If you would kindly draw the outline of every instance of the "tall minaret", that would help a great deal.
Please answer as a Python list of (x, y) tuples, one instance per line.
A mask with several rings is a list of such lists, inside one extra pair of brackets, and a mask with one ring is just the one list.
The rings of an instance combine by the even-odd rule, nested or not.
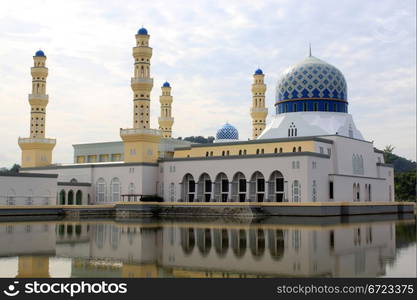
[(161, 87), (162, 91), (162, 95), (160, 96), (161, 110), (159, 120), (158, 118), (159, 124), (159, 128), (162, 132), (162, 136), (165, 138), (171, 138), (172, 136), (172, 126), (174, 122), (174, 118), (171, 115), (172, 111), (171, 109), (171, 105), (173, 101), (173, 97), (171, 95), (171, 88), (170, 83), (166, 82)]
[(34, 60), (34, 65), (31, 69), (32, 81), (32, 92), (29, 96), (29, 101), (31, 108), (30, 133), (29, 138), (19, 138), (19, 145), (22, 150), (22, 167), (36, 167), (50, 165), (52, 160), (52, 150), (56, 143), (56, 139), (49, 139), (45, 138), (46, 126), (46, 109), (49, 99), (48, 95), (46, 93), (46, 79), (48, 75), (48, 70), (45, 66), (46, 57), (43, 51), (41, 49), (35, 53)]
[(146, 28), (140, 28), (135, 36), (136, 40), (136, 45), (133, 49), (134, 65), (134, 76), (131, 80), (131, 87), (134, 94), (133, 105), (133, 128), (120, 129), (120, 135), (123, 141), (124, 149), (124, 162), (156, 163), (159, 156), (159, 145), (161, 137), (161, 131), (157, 129), (150, 129), (150, 95), (153, 85), (153, 80), (150, 76), (150, 61), (152, 54), (152, 48), (149, 47), (149, 36)]
[(254, 80), (252, 86), (252, 107), (250, 111), (252, 119), (252, 139), (257, 139), (264, 129), (265, 129), (266, 123), (265, 121), (269, 110), (265, 106), (265, 98), (266, 86), (264, 83), (264, 75), (262, 69), (257, 69), (253, 76)]
[(150, 76), (150, 60), (152, 56), (152, 49), (149, 45), (149, 40), (150, 36), (145, 28), (140, 28), (135, 36), (136, 40), (136, 47), (133, 47), (134, 67), (134, 76), (131, 80), (131, 85), (134, 95), (134, 105), (133, 128), (150, 128), (150, 94), (153, 87), (153, 80)]

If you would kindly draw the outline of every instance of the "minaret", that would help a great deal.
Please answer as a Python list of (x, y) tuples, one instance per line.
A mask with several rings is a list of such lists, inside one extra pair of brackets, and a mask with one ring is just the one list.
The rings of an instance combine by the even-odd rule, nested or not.
[(162, 95), (160, 96), (161, 110), (159, 120), (158, 118), (159, 124), (159, 128), (162, 132), (162, 136), (165, 138), (171, 138), (172, 136), (172, 126), (174, 122), (174, 118), (172, 118), (171, 113), (172, 113), (171, 106), (173, 99), (171, 95), (171, 87), (169, 83), (165, 82), (161, 88), (162, 90)]
[(140, 28), (135, 37), (136, 39), (136, 47), (133, 47), (134, 67), (134, 76), (131, 80), (131, 87), (134, 93), (133, 98), (134, 109), (133, 126), (135, 128), (150, 128), (150, 94), (153, 87), (153, 80), (150, 76), (150, 60), (152, 56), (152, 48), (149, 47), (149, 40), (150, 36), (145, 28)]
[(37, 167), (50, 165), (52, 160), (52, 151), (56, 143), (56, 139), (49, 139), (45, 138), (46, 128), (46, 109), (49, 99), (48, 95), (46, 93), (46, 79), (48, 75), (48, 70), (45, 66), (46, 57), (43, 51), (41, 49), (35, 53), (34, 60), (34, 65), (31, 69), (32, 81), (32, 92), (29, 96), (29, 101), (31, 108), (30, 133), (29, 138), (19, 138), (19, 145), (22, 150), (22, 167)]
[(134, 65), (134, 76), (131, 80), (131, 87), (133, 91), (133, 128), (127, 129), (120, 129), (120, 133), (124, 146), (124, 158), (125, 162), (137, 162), (156, 163), (158, 156), (158, 147), (161, 136), (160, 130), (154, 129), (150, 129), (150, 95), (153, 85), (153, 80), (150, 76), (150, 61), (152, 54), (152, 48), (149, 47), (149, 40), (150, 36), (145, 28), (140, 28), (135, 36), (136, 40), (136, 45), (133, 49)]
[(253, 76), (254, 80), (252, 86), (252, 107), (250, 111), (252, 119), (252, 139), (256, 139), (262, 132), (265, 129), (266, 123), (265, 121), (269, 110), (265, 106), (265, 98), (266, 86), (264, 83), (264, 75), (261, 69), (257, 69)]

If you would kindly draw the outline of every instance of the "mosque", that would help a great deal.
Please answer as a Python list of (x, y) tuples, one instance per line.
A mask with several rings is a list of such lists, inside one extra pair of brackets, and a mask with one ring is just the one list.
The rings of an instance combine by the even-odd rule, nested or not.
[(197, 144), (173, 138), (172, 128), (174, 123), (172, 112), (173, 99), (171, 83), (166, 82), (161, 86), (159, 129), (150, 128), (150, 96), (153, 85), (151, 74), (151, 59), (153, 50), (149, 45), (150, 36), (146, 28), (141, 28), (135, 36), (133, 76), (131, 82), (133, 97), (133, 119), (132, 128), (120, 128), (121, 141), (74, 145), (74, 162), (70, 164), (52, 164), (52, 152), (57, 140), (46, 137), (46, 108), (50, 97), (46, 93), (46, 81), (48, 74), (45, 53), (40, 50), (35, 53), (32, 74), (32, 93), (28, 95), (31, 109), (29, 138), (19, 138), (18, 142), (22, 152), (21, 173), (57, 174), (56, 193), (52, 192), (52, 204), (104, 204), (150, 195), (159, 196), (165, 202), (285, 202), (299, 203), (318, 202), (394, 202), (394, 177), (392, 165), (385, 164), (382, 151), (375, 149), (372, 141), (367, 141), (357, 128), (349, 111), (347, 83), (341, 71), (327, 62), (310, 55), (284, 72), (276, 87), (275, 113), (270, 123), (266, 124), (268, 109), (265, 104), (265, 94), (267, 87), (264, 82), (265, 74), (260, 68), (253, 73), (251, 115), (252, 137), (248, 140), (239, 139), (238, 129), (227, 123), (217, 131), (214, 143)]

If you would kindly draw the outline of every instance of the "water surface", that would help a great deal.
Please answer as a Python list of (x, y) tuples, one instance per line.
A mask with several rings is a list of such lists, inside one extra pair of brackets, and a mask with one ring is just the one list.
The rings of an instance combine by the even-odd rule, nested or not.
[(19, 220), (0, 221), (0, 277), (224, 277), (228, 278), (275, 277), (416, 277), (416, 228), (415, 217), (411, 215), (398, 220), (398, 216), (330, 217), (322, 218), (276, 217), (257, 220), (205, 218), (159, 219), (150, 218), (126, 220), (103, 219), (99, 220), (51, 220), (47, 221)]

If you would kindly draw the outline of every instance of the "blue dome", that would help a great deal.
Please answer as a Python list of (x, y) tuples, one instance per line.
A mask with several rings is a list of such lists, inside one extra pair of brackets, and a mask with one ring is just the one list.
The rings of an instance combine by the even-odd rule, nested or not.
[(167, 82), (163, 83), (163, 87), (170, 87), (170, 86), (169, 82), (165, 81)]
[(258, 68), (255, 72), (255, 75), (262, 75), (263, 73), (263, 71), (262, 70)]
[(332, 100), (347, 101), (347, 85), (343, 74), (335, 67), (313, 56), (310, 56), (301, 62), (287, 69), (278, 83), (277, 88), (277, 102), (289, 100), (325, 99)]
[(238, 130), (235, 127), (228, 123), (226, 123), (217, 131), (216, 135), (216, 139), (219, 140), (238, 140), (239, 138)]
[(276, 110), (278, 114), (283, 113), (305, 111), (319, 111), (340, 112), (347, 113), (348, 104), (347, 97), (347, 83), (342, 73), (335, 67), (313, 56), (309, 56), (301, 62), (288, 68), (283, 74), (277, 85), (276, 94)]
[(42, 50), (38, 50), (35, 54), (35, 56), (43, 56), (44, 58), (45, 55), (43, 51)]
[(137, 33), (137, 34), (142, 35), (148, 35), (148, 34), (147, 30), (143, 27), (139, 29)]

